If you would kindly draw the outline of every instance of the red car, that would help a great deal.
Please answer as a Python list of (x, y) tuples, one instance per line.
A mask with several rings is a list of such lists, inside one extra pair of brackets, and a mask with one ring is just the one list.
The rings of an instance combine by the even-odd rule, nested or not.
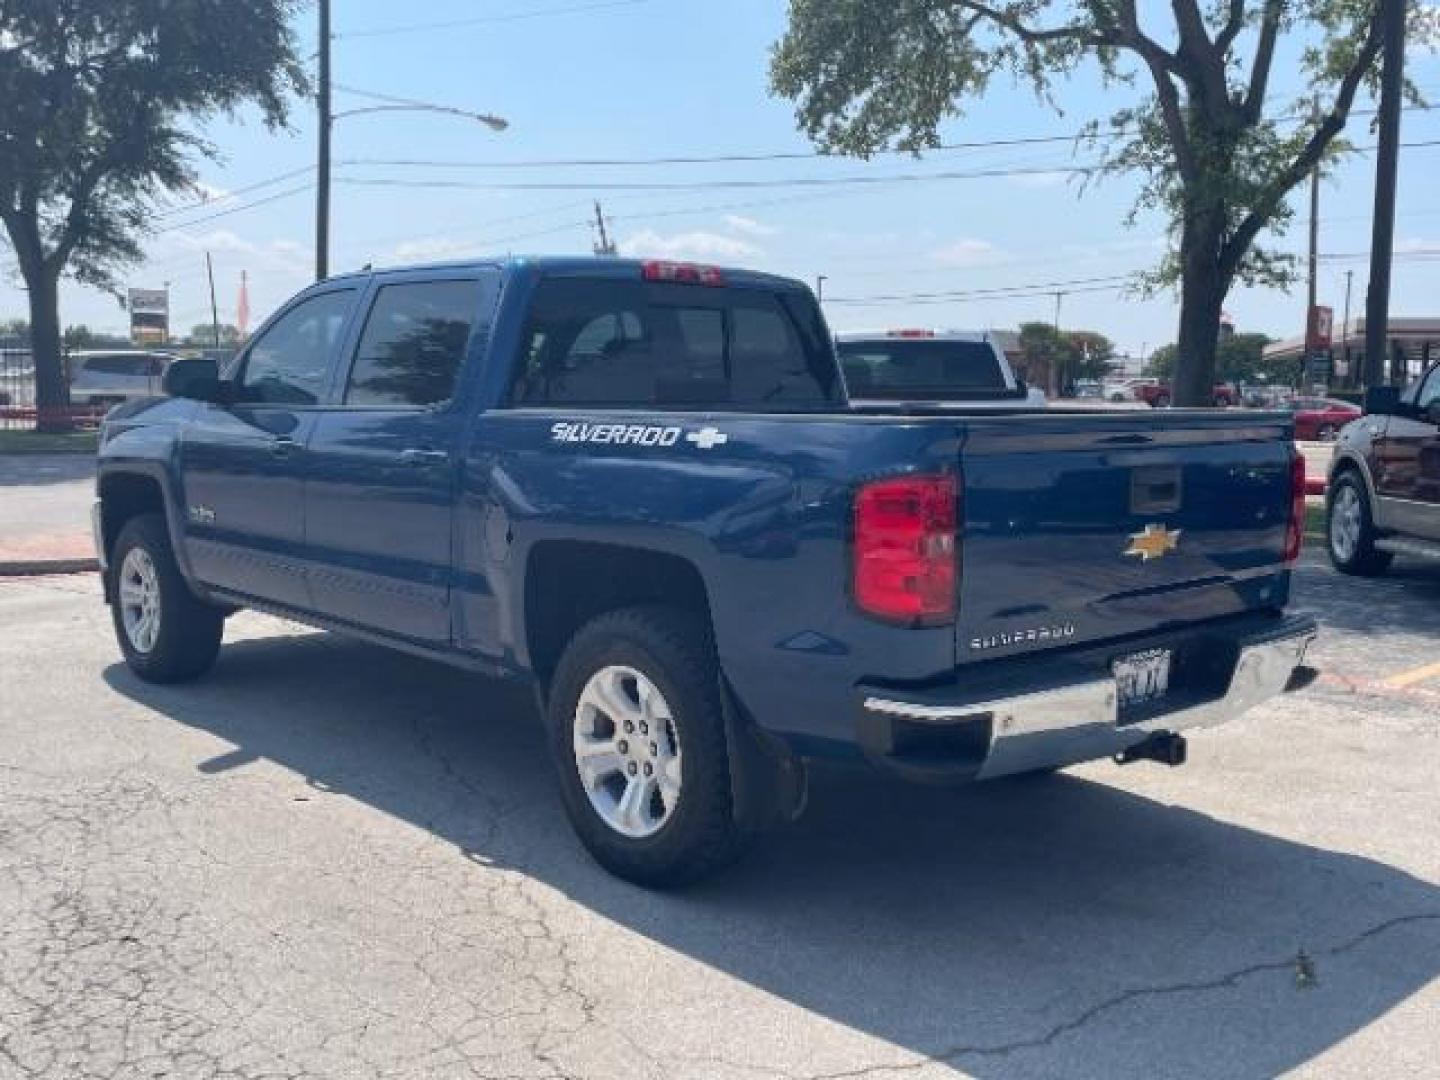
[[(1172, 404), (1173, 396), (1169, 383), (1140, 384), (1133, 388), (1137, 400), (1144, 401), (1152, 407), (1165, 408)], [(1229, 407), (1238, 404), (1238, 395), (1234, 386), (1227, 383), (1216, 383), (1212, 390), (1212, 403), (1217, 407)]]
[(1358, 406), (1342, 400), (1313, 397), (1296, 397), (1284, 406), (1294, 413), (1296, 440), (1310, 440), (1329, 441), (1336, 438), (1341, 428), (1361, 415), (1362, 411)]

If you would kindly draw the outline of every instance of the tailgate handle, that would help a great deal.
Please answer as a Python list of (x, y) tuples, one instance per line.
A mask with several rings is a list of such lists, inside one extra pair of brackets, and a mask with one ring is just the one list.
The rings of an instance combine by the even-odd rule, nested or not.
[(1179, 466), (1149, 466), (1134, 469), (1131, 474), (1130, 511), (1135, 514), (1147, 514), (1173, 512), (1180, 508), (1182, 495), (1181, 472)]

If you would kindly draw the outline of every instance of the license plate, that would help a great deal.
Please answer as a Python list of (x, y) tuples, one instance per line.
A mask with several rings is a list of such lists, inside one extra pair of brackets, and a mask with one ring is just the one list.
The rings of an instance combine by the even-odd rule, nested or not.
[(1117, 686), (1119, 706), (1123, 708), (1143, 704), (1164, 696), (1168, 690), (1171, 664), (1171, 651), (1167, 649), (1156, 649), (1115, 659), (1113, 663), (1113, 671)]

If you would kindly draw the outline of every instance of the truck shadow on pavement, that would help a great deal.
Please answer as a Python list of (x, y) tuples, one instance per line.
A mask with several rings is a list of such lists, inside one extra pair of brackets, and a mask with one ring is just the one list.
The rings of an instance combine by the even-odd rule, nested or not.
[(1297, 843), (1072, 776), (951, 790), (907, 787), (864, 773), (819, 772), (805, 818), (766, 837), (748, 859), (718, 879), (680, 893), (650, 894), (612, 879), (588, 860), (564, 821), (533, 705), (527, 691), (329, 635), (305, 633), (228, 644), (212, 677), (183, 689), (141, 685), (118, 663), (104, 673), (113, 689), (183, 724), (212, 733), (237, 749), (196, 766), (214, 775), (266, 758), (335, 793), (434, 833), (480, 866), (513, 868), (612, 922), (815, 1014), (975, 1075), (1001, 1077), (1083, 1072), (1096, 1076), (1270, 1076), (1298, 1066), (1376, 1020), (1440, 975), (1440, 889), (1380, 862)]

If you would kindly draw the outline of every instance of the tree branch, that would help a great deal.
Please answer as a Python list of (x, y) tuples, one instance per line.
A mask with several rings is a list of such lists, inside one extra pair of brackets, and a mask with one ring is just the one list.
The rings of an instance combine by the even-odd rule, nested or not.
[(955, 5), (987, 19), (999, 27), (1012, 33), (1027, 45), (1047, 44), (1067, 40), (1081, 41), (1097, 45), (1108, 43), (1104, 36), (1097, 34), (1087, 26), (1078, 23), (1069, 25), (1041, 29), (1025, 25), (1016, 15), (987, 4), (965, 0), (954, 0)]
[(1245, 5), (1244, 0), (1230, 0), (1227, 21), (1215, 38), (1215, 49), (1222, 57), (1228, 53), (1245, 24)]
[(1268, 86), (1268, 82), (1285, 0), (1267, 0), (1262, 19), (1261, 30), (1257, 46), (1256, 56), (1243, 108), (1244, 121), (1251, 126), (1260, 119)]
[(1195, 89), (1201, 90), (1201, 103), (1210, 117), (1219, 121), (1228, 109), (1229, 101), (1225, 78), (1224, 53), (1216, 48), (1208, 36), (1203, 17), (1195, 0), (1171, 0), (1180, 36), (1177, 58), (1185, 70), (1186, 81)]
[(1177, 166), (1181, 176), (1187, 183), (1197, 177), (1197, 167), (1178, 92), (1171, 78), (1172, 73), (1181, 74), (1176, 58), (1140, 30), (1135, 0), (1122, 0), (1118, 7), (1121, 42), (1139, 55), (1151, 71), (1166, 128), (1175, 152)]
[(1220, 256), (1220, 268), (1228, 280), (1238, 268), (1241, 260), (1261, 230), (1271, 219), (1287, 194), (1317, 167), (1326, 150), (1345, 126), (1359, 86), (1379, 55), (1382, 44), (1380, 15), (1372, 16), (1366, 39), (1354, 63), (1342, 79), (1335, 102), (1292, 163), (1271, 182), (1249, 213), (1236, 228), (1223, 247)]

